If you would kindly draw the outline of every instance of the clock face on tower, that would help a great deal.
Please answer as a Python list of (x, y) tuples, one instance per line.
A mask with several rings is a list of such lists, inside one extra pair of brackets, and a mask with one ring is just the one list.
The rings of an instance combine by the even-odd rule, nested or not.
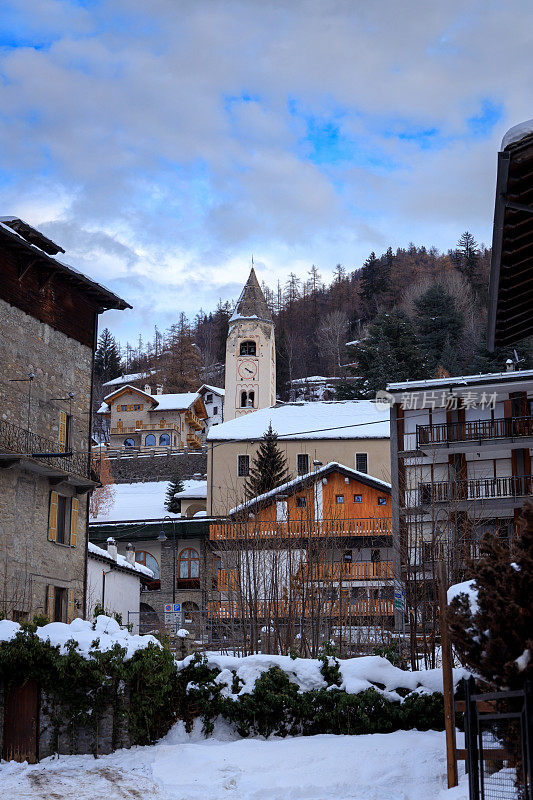
[(249, 380), (256, 377), (257, 373), (257, 362), (251, 359), (245, 359), (238, 362), (237, 373), (240, 378), (245, 380)]

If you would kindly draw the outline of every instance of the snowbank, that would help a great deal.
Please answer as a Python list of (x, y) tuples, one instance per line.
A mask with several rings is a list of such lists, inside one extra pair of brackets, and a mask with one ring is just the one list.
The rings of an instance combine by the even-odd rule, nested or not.
[[(75, 640), (77, 647), (77, 651), (83, 656), (89, 659), (91, 651), (98, 650), (104, 652), (110, 650), (117, 644), (126, 650), (125, 660), (130, 659), (137, 650), (145, 649), (151, 643), (161, 648), (159, 641), (153, 635), (135, 635), (124, 629), (113, 619), (104, 615), (99, 615), (94, 623), (80, 619), (75, 619), (70, 624), (55, 622), (37, 628), (36, 634), (38, 638), (60, 648), (62, 654), (67, 652), (66, 643)], [(20, 624), (7, 620), (1, 620), (0, 625), (0, 642), (12, 640), (21, 628)]]
[[(256, 681), (262, 673), (274, 666), (281, 668), (288, 676), (291, 681), (297, 684), (301, 692), (317, 689), (326, 688), (327, 684), (321, 672), (322, 662), (317, 659), (293, 659), (288, 656), (258, 654), (245, 657), (226, 656), (208, 652), (206, 655), (209, 667), (220, 670), (215, 682), (223, 684), (222, 695), (231, 698), (253, 692)], [(372, 687), (383, 693), (389, 700), (400, 700), (401, 696), (396, 690), (401, 689), (423, 693), (443, 692), (442, 671), (438, 669), (431, 670), (405, 671), (394, 666), (385, 658), (378, 656), (365, 656), (338, 661), (342, 682), (340, 688), (351, 694), (356, 694)], [(454, 685), (464, 677), (469, 677), (465, 669), (454, 669)], [(189, 656), (182, 661), (177, 662), (178, 670), (184, 669), (192, 660), (194, 656)], [(231, 692), (235, 674), (242, 684), (238, 693)]]

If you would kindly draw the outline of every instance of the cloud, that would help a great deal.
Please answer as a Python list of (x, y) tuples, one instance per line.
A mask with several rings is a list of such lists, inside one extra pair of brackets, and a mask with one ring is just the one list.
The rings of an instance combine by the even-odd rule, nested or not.
[(252, 252), (265, 263), (268, 282), (283, 281), (292, 269), (303, 276), (311, 263), (318, 263), (326, 275), (339, 261), (352, 268), (360, 265), (370, 250), (416, 242), (449, 248), (466, 227), (490, 242), (496, 155), (504, 129), (530, 115), (532, 8), (525, 0), (451, 0), (444, 4), (379, 0), (367, 4), (344, 0), (273, 0), (195, 0), (109, 0), (105, 3), (64, 0), (5, 0), (0, 38), (0, 177), (6, 213), (15, 213), (40, 226), (68, 249), (68, 259), (136, 304), (134, 312), (112, 317), (121, 336), (202, 307), (209, 309), (245, 278)]

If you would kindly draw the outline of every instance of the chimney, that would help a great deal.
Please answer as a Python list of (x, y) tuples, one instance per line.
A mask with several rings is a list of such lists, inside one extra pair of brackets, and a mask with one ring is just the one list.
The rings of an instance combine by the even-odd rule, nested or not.
[(117, 561), (118, 550), (115, 539), (112, 537), (107, 538), (107, 551), (108, 553), (114, 561)]
[(130, 543), (128, 543), (126, 547), (126, 559), (129, 564), (133, 566), (135, 565), (135, 551), (134, 546)]
[(149, 384), (145, 384), (144, 389), (145, 393), (149, 395), (151, 394), (151, 388)]
[(509, 372), (514, 371), (514, 363), (512, 359), (510, 358), (509, 357), (506, 361), (506, 371)]
[(163, 386), (161, 385), (157, 385), (156, 388), (156, 395), (162, 395), (163, 393)]

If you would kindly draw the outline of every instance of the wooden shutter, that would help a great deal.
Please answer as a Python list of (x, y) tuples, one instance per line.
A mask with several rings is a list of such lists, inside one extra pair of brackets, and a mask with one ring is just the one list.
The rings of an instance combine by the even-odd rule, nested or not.
[(55, 542), (57, 541), (58, 506), (58, 495), (56, 491), (51, 491), (50, 494), (49, 519), (48, 534), (48, 540)]
[(73, 589), (67, 589), (67, 624), (73, 621), (75, 617), (75, 594)]
[(76, 547), (77, 543), (77, 536), (78, 516), (79, 502), (77, 498), (72, 498), (71, 503), (71, 515), (70, 538), (70, 547)]
[(55, 587), (52, 585), (47, 585), (46, 590), (46, 615), (51, 622), (55, 621), (54, 620), (55, 614)]
[(60, 413), (59, 438), (60, 444), (60, 451), (65, 453), (67, 442), (67, 415), (65, 411), (61, 410)]

